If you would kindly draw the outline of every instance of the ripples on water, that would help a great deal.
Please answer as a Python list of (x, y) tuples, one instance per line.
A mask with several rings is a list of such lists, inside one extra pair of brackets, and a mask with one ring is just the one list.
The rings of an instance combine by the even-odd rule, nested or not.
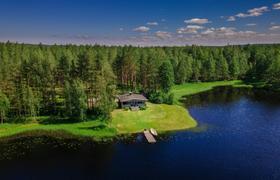
[(198, 127), (187, 131), (173, 132), (164, 135), (158, 138), (158, 143), (151, 145), (146, 143), (142, 135), (135, 136), (134, 140), (123, 141), (107, 144), (97, 144), (87, 140), (80, 141), (73, 139), (65, 140), (47, 137), (27, 138), (20, 138), (13, 141), (0, 142), (0, 179), (102, 179), (216, 179), (220, 180), (239, 179), (253, 180), (262, 179), (280, 179), (280, 102), (279, 95), (264, 91), (255, 91), (250, 89), (225, 87), (220, 87), (211, 91), (187, 97), (185, 103), (191, 114), (199, 123)]

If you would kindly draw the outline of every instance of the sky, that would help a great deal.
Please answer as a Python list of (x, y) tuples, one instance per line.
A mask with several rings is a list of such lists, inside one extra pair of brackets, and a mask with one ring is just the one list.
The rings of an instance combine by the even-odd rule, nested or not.
[(270, 43), (280, 43), (280, 0), (1, 0), (0, 7), (0, 41), (4, 42), (8, 41), (24, 43), (65, 44), (93, 44), (116, 45), (155, 46), (192, 45), (192, 44), (203, 45), (212, 45)]

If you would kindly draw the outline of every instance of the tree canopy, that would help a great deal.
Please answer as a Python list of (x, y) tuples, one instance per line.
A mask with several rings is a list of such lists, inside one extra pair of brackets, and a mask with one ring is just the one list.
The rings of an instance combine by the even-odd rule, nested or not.
[(280, 79), (280, 45), (251, 45), (216, 47), (189, 46), (175, 47), (148, 47), (114, 46), (110, 47), (95, 45), (35, 45), (12, 43), (0, 43), (0, 86), (1, 94), (0, 98), (2, 114), (1, 119), (7, 116), (24, 118), (42, 115), (63, 116), (84, 120), (88, 114), (102, 116), (108, 119), (115, 106), (115, 94), (130, 91), (144, 92), (150, 98), (158, 97), (159, 102), (167, 102), (159, 99), (171, 99), (172, 95), (167, 94), (174, 83), (179, 84), (190, 82), (245, 79), (251, 81), (262, 81), (274, 87), (279, 87)]

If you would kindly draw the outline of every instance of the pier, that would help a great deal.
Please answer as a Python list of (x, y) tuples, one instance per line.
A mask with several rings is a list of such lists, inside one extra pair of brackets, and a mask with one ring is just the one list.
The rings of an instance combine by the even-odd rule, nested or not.
[(153, 135), (148, 131), (150, 130), (144, 130), (144, 135), (148, 142), (151, 143), (156, 143), (156, 140)]

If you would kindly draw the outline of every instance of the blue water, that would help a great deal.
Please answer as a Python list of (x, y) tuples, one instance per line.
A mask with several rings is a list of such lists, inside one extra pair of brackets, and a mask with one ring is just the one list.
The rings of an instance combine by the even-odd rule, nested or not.
[(191, 130), (173, 133), (163, 136), (155, 145), (147, 144), (140, 135), (132, 141), (127, 142), (123, 141), (104, 145), (95, 145), (87, 143), (70, 146), (58, 145), (48, 141), (45, 145), (36, 145), (24, 155), (8, 160), (0, 161), (0, 176), (4, 179), (144, 179), (213, 179), (217, 180), (244, 179), (252, 180), (265, 179), (280, 179), (280, 101), (273, 95), (262, 97), (264, 93), (256, 93), (249, 90), (234, 90), (230, 88), (219, 88), (191, 98), (185, 103), (191, 114), (199, 123), (199, 127)]

